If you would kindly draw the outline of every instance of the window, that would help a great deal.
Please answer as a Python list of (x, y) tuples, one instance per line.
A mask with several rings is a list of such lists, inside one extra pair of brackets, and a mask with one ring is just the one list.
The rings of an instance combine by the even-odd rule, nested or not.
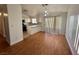
[(36, 18), (32, 18), (32, 23), (35, 24), (37, 23), (37, 19)]
[(25, 18), (26, 22), (31, 22), (30, 19), (31, 18)]

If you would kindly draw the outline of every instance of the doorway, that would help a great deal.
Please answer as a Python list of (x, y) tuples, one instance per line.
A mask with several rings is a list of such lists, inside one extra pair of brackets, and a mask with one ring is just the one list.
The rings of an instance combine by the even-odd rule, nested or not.
[(27, 18), (23, 18), (22, 21), (22, 28), (23, 34), (23, 38), (27, 38), (29, 36), (28, 31), (28, 27), (27, 29), (28, 25), (28, 21), (27, 23), (28, 19)]

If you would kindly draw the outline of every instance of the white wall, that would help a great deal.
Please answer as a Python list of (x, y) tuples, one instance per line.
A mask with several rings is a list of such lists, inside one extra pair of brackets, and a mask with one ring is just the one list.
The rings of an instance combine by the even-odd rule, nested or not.
[(62, 14), (62, 24), (61, 25), (62, 29), (61, 30), (62, 34), (65, 34), (66, 30), (66, 26), (67, 20), (67, 13), (63, 13), (65, 14)]
[[(1, 34), (4, 38), (6, 35), (5, 34), (5, 30), (4, 21), (4, 17), (1, 13), (0, 17), (0, 36)], [(4, 12), (0, 12), (2, 13)]]
[(8, 17), (7, 15), (5, 18), (4, 16), (4, 22), (5, 30), (6, 40), (10, 45), (10, 37), (9, 28)]
[(38, 20), (39, 20), (41, 28), (41, 31), (45, 31), (45, 22), (44, 17), (40, 16)]
[(22, 27), (22, 10), (20, 5), (18, 4), (13, 5), (15, 4), (9, 4), (7, 5), (8, 15), (8, 21), (9, 25), (10, 39), (10, 45), (12, 45), (23, 40), (23, 36)]
[(0, 15), (0, 35), (4, 36), (3, 35), (3, 20), (4, 20), (2, 15)]
[(78, 17), (77, 17), (79, 13), (79, 5), (71, 5), (68, 11), (67, 21), (66, 28), (66, 35), (65, 33), (66, 37), (66, 38), (71, 49), (72, 53), (72, 54), (76, 54), (75, 48), (74, 45), (76, 34), (77, 27)]

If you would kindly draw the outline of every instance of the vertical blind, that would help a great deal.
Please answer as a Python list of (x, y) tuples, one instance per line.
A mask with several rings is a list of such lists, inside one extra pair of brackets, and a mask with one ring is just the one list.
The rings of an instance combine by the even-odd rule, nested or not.
[(62, 18), (61, 16), (54, 16), (52, 17), (46, 17), (45, 20), (45, 32), (47, 32), (53, 34), (60, 34), (61, 32), (61, 30)]

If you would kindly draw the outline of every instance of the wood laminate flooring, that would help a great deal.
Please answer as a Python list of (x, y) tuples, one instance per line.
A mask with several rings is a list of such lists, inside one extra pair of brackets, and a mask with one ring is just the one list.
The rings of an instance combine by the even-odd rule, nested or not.
[(1, 36), (0, 37), (0, 54), (3, 55), (71, 55), (71, 52), (66, 40), (64, 35), (52, 35), (47, 33), (41, 32), (39, 32), (26, 38), (22, 41), (12, 46), (9, 46), (5, 40), (6, 39)]

